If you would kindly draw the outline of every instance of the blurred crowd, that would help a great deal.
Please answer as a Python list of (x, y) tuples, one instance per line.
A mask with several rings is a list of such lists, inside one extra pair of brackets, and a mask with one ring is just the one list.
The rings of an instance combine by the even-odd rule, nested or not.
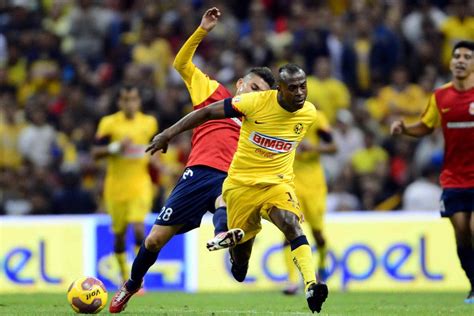
[[(474, 2), (461, 0), (415, 1), (369, 0), (231, 0), (227, 1), (183, 0), (150, 1), (142, 0), (3, 0), (0, 6), (0, 214), (22, 215), (27, 214), (93, 213), (102, 211), (101, 196), (104, 163), (92, 160), (90, 151), (98, 121), (102, 116), (115, 112), (117, 88), (124, 83), (138, 85), (142, 92), (142, 110), (157, 117), (161, 131), (192, 109), (189, 95), (179, 76), (172, 68), (174, 56), (188, 36), (195, 30), (205, 9), (216, 5), (222, 13), (219, 23), (199, 47), (194, 61), (203, 71), (234, 90), (234, 84), (251, 66), (268, 66), (275, 70), (284, 63), (293, 62), (303, 66), (308, 76), (308, 100), (317, 105), (329, 118), (339, 150), (335, 157), (323, 157), (329, 186), (328, 211), (361, 210), (437, 209), (440, 192), (437, 179), (443, 157), (443, 139), (439, 131), (422, 140), (389, 137), (389, 123), (400, 117), (411, 123), (420, 116), (433, 89), (450, 80), (448, 64), (452, 46), (458, 40), (474, 40)], [(190, 148), (190, 134), (177, 139), (166, 155), (157, 155), (154, 172), (157, 192), (156, 206), (169, 191), (183, 167)]]

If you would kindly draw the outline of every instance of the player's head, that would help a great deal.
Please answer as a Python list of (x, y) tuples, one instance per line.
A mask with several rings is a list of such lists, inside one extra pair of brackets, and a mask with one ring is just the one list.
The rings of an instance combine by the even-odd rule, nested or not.
[(119, 89), (118, 101), (118, 105), (120, 109), (124, 112), (127, 117), (132, 117), (140, 108), (141, 104), (141, 100), (140, 93), (138, 87), (131, 85), (124, 85)]
[(248, 74), (238, 80), (236, 84), (237, 89), (236, 94), (237, 95), (244, 93), (252, 92), (257, 91), (263, 91), (271, 89), (274, 87), (276, 81), (270, 69), (266, 67), (255, 67), (251, 68)]
[(305, 101), (307, 96), (306, 75), (302, 68), (295, 64), (290, 64), (283, 65), (279, 70), (279, 78), (278, 82), (279, 100), (283, 101), (286, 104), (291, 108), (296, 110), (303, 107)]
[(450, 69), (455, 79), (459, 80), (463, 80), (470, 76), (474, 71), (474, 41), (461, 41), (454, 45), (452, 52), (452, 55), (450, 63)]

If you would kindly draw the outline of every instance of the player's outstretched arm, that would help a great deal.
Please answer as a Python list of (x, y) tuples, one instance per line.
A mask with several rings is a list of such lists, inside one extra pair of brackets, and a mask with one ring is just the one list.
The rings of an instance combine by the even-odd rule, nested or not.
[(420, 137), (424, 136), (433, 132), (433, 128), (431, 128), (426, 125), (422, 122), (420, 121), (414, 124), (407, 126), (406, 126), (402, 120), (398, 120), (394, 122), (393, 122), (390, 130), (392, 135), (405, 135), (415, 137)]
[(218, 19), (219, 18), (221, 14), (219, 9), (215, 7), (211, 7), (213, 8), (208, 9), (204, 14), (201, 21), (200, 27), (209, 32), (217, 25)]
[(176, 56), (172, 66), (178, 71), (185, 81), (186, 83), (190, 84), (190, 82), (195, 66), (192, 61), (192, 58), (198, 46), (204, 37), (216, 26), (219, 17), (221, 13), (216, 7), (214, 7), (207, 10), (204, 14), (202, 18), (200, 26), (196, 30), (188, 39), (183, 45)]
[(156, 152), (160, 150), (165, 154), (170, 140), (177, 135), (187, 130), (197, 127), (210, 120), (221, 119), (227, 118), (226, 117), (224, 106), (225, 99), (211, 104), (201, 109), (189, 113), (172, 126), (155, 136), (145, 152), (150, 152), (152, 155)]

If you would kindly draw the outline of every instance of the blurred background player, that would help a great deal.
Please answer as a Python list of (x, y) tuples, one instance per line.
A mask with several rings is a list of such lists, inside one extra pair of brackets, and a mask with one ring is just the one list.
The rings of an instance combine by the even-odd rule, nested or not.
[(230, 249), (231, 271), (235, 279), (240, 282), (244, 282), (248, 269), (248, 265), (255, 237), (261, 229), (262, 216), (276, 225), (290, 242), (294, 262), (302, 274), (305, 284), (306, 299), (310, 310), (319, 312), (328, 294), (328, 288), (324, 283), (317, 283), (313, 266), (311, 249), (299, 222), (302, 218), (298, 201), (295, 195), (293, 165), (296, 148), (310, 127), (320, 118), (313, 104), (307, 102), (306, 75), (300, 67), (294, 64), (287, 64), (279, 69), (278, 91), (273, 90), (246, 94), (216, 102), (201, 110), (189, 114), (154, 138), (147, 150), (153, 154), (159, 150), (166, 151), (169, 140), (186, 130), (193, 128), (211, 120), (234, 117), (244, 117), (238, 147), (223, 186), (223, 196), (228, 208), (228, 228), (240, 228), (246, 233), (238, 245)]
[(444, 163), (440, 177), (440, 181), (443, 191), (441, 198), (441, 216), (449, 218), (453, 226), (456, 240), (458, 257), (470, 283), (471, 289), (465, 302), (474, 304), (474, 218), (472, 214), (474, 210), (474, 41), (461, 41), (453, 46), (450, 68), (453, 77), (452, 81), (435, 90), (430, 99), (427, 107), (420, 120), (415, 124), (406, 126), (404, 121), (395, 121), (391, 127), (391, 134), (396, 135), (405, 135), (420, 137), (432, 133), (435, 128), (441, 126), (445, 140)]
[[(236, 149), (241, 125), (241, 120), (237, 118), (224, 118), (212, 121), (193, 129), (192, 148), (185, 170), (159, 214), (152, 229), (141, 248), (132, 266), (131, 276), (111, 301), (110, 312), (117, 313), (123, 311), (130, 297), (139, 290), (146, 273), (157, 259), (160, 251), (174, 235), (184, 233), (200, 226), (202, 218), (207, 211), (215, 212), (214, 221), (216, 232), (226, 232), (224, 236), (219, 236), (219, 241), (234, 244), (242, 238), (242, 230), (236, 229), (227, 232), (227, 226), (226, 209), (221, 197), (222, 185)], [(231, 97), (231, 93), (219, 82), (212, 80), (193, 64), (192, 58), (200, 42), (215, 26), (221, 13), (217, 8), (211, 8), (205, 12), (198, 28), (185, 43), (178, 53), (173, 64), (182, 77), (188, 89), (195, 110), (203, 108), (216, 101)], [(246, 76), (238, 80), (236, 84), (236, 95), (253, 91), (268, 90), (274, 85), (275, 81), (269, 68), (252, 68)]]
[(129, 271), (127, 264), (125, 239), (128, 224), (132, 224), (134, 233), (136, 249), (142, 244), (145, 236), (144, 220), (147, 214), (151, 211), (153, 199), (153, 190), (151, 178), (149, 172), (149, 158), (144, 152), (145, 146), (157, 131), (158, 125), (155, 117), (140, 112), (141, 102), (140, 92), (136, 86), (122, 86), (119, 91), (118, 102), (119, 111), (111, 115), (105, 116), (100, 120), (96, 134), (96, 144), (92, 149), (93, 156), (97, 159), (107, 157), (107, 168), (103, 195), (106, 209), (112, 220), (112, 230), (114, 234), (114, 250), (119, 266), (122, 280), (127, 280)]
[[(316, 243), (318, 255), (318, 262), (317, 266), (319, 278), (325, 282), (327, 277), (326, 266), (326, 259), (327, 248), (326, 241), (323, 234), (323, 223), (326, 210), (327, 186), (323, 168), (320, 159), (320, 154), (335, 154), (338, 146), (334, 143), (329, 123), (325, 115), (319, 111), (320, 116), (318, 121), (312, 125), (305, 138), (300, 144), (297, 150), (294, 165), (296, 195), (303, 213), (305, 222), (310, 226), (312, 234)], [(283, 293), (289, 295), (296, 294), (299, 288), (299, 277), (296, 269), (294, 265), (289, 243), (285, 240), (284, 247), (284, 252), (285, 262), (288, 273), (288, 283)]]

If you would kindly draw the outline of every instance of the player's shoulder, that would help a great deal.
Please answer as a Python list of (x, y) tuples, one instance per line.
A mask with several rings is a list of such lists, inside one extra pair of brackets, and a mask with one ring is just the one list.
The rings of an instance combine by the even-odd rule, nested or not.
[(156, 118), (152, 115), (141, 112), (139, 112), (138, 115), (140, 119), (145, 121), (152, 122), (156, 121)]
[(305, 114), (316, 117), (320, 111), (317, 110), (316, 106), (312, 103), (308, 101), (305, 101), (305, 102), (302, 109)]
[(120, 111), (118, 112), (103, 116), (100, 120), (100, 123), (105, 124), (112, 124), (118, 122), (120, 119)]
[(434, 89), (434, 94), (441, 94), (451, 90), (454, 89), (453, 83), (452, 82), (448, 82)]
[(233, 98), (234, 102), (238, 102), (242, 99), (250, 100), (253, 99), (269, 99), (278, 91), (274, 90), (268, 90), (264, 91), (256, 91), (250, 92), (243, 94), (238, 95)]

